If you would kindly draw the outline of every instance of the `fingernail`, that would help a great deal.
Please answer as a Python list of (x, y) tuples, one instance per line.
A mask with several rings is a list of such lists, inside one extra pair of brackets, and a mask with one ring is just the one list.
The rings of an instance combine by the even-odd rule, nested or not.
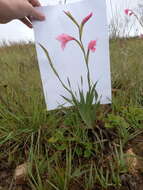
[(46, 19), (47, 18), (43, 15), (41, 15), (40, 20), (42, 21)]
[(33, 27), (32, 23), (31, 25), (28, 26), (32, 29)]
[(38, 2), (37, 7), (41, 6), (40, 2), (39, 4)]

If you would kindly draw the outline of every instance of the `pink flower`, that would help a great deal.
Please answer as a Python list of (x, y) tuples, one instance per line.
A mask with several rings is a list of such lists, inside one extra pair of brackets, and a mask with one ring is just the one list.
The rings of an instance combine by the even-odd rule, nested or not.
[(75, 38), (66, 34), (63, 34), (59, 35), (56, 39), (61, 42), (61, 46), (64, 51), (64, 47), (65, 48), (67, 43), (70, 41), (75, 40)]
[(92, 17), (93, 13), (91, 12), (90, 14), (83, 19), (81, 24), (83, 25)]
[(93, 40), (89, 42), (88, 46), (88, 50), (92, 50), (90, 51), (94, 52), (96, 51), (96, 47), (97, 41), (96, 40)]
[(131, 16), (135, 13), (130, 9), (125, 9), (124, 11), (126, 15)]

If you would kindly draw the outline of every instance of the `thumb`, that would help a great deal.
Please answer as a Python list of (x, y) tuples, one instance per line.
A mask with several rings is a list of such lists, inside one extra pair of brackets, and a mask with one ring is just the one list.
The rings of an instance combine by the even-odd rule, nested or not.
[(32, 6), (30, 6), (30, 16), (34, 17), (32, 18), (34, 19), (42, 21), (45, 20), (45, 16), (37, 10)]

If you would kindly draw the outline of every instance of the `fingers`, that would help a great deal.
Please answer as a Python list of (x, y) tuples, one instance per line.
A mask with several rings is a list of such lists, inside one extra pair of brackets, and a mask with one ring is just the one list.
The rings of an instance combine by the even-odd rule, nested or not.
[(28, 14), (34, 18), (34, 19), (42, 21), (45, 20), (45, 16), (37, 10), (31, 6), (30, 7), (30, 14)]
[(42, 21), (45, 20), (45, 16), (44, 15), (34, 8), (34, 7), (39, 6), (40, 6), (40, 4), (38, 0), (28, 0), (27, 5), (28, 5), (27, 7), (28, 13), (27, 11), (27, 16), (23, 18), (19, 19), (20, 21), (30, 28), (33, 28), (32, 24), (32, 20), (34, 19)]
[(41, 6), (40, 2), (37, 0), (28, 0), (31, 5), (35, 7), (38, 6), (36, 7)]
[(0, 24), (5, 24), (11, 21), (11, 19), (2, 19), (4, 20), (0, 20)]
[(33, 28), (32, 24), (29, 19), (25, 17), (26, 18), (19, 19), (20, 21), (30, 28)]

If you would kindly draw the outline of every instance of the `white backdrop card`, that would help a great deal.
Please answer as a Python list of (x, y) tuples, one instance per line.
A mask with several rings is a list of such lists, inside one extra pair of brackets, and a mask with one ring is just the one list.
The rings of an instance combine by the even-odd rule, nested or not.
[[(45, 47), (48, 51), (51, 60), (53, 65), (61, 79), (68, 86), (67, 78), (69, 78), (73, 91), (77, 92), (80, 85), (81, 77), (82, 75), (83, 79), (83, 90), (85, 94), (88, 90), (87, 69), (84, 58), (83, 51), (77, 41), (81, 42), (84, 48), (85, 54), (89, 51), (88, 63), (92, 81), (94, 84), (97, 80), (97, 85), (96, 89), (100, 98), (100, 104), (106, 104), (111, 103), (111, 81), (110, 72), (109, 49), (108, 29), (106, 13), (106, 4), (105, 0), (79, 0), (76, 2), (67, 4), (51, 5), (46, 6), (38, 8), (45, 14), (46, 20), (42, 22), (36, 21), (33, 22), (35, 35), (36, 47), (38, 58), (39, 65), (43, 87), (47, 109), (50, 110), (58, 108), (59, 105), (69, 106), (62, 97), (62, 95), (68, 98), (71, 98), (69, 93), (64, 89), (51, 67), (45, 53), (39, 44)], [(82, 40), (80, 41), (79, 29), (77, 25), (83, 25), (82, 36)], [(72, 15), (77, 23), (73, 22), (68, 15)]]

